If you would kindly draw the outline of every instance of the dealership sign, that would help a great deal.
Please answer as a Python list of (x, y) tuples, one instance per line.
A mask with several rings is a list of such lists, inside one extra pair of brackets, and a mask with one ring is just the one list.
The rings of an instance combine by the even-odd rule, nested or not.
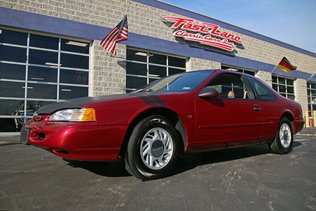
[(232, 33), (222, 30), (219, 25), (204, 22), (203, 24), (196, 24), (193, 19), (173, 17), (174, 16), (163, 16), (164, 21), (173, 24), (169, 27), (175, 30), (173, 34), (175, 37), (182, 38), (187, 41), (195, 42), (204, 45), (221, 49), (227, 51), (231, 52), (235, 51), (237, 46), (242, 46), (242, 42), (240, 37)]

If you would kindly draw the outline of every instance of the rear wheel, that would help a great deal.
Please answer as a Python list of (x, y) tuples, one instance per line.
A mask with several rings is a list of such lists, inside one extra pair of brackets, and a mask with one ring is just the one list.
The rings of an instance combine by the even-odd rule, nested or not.
[(126, 170), (138, 178), (144, 180), (160, 178), (169, 174), (175, 165), (178, 156), (179, 146), (179, 136), (177, 131), (174, 127), (165, 117), (158, 115), (153, 115), (146, 118), (139, 122), (132, 132), (127, 148), (127, 153), (125, 157)]
[(286, 118), (282, 118), (280, 122), (276, 136), (272, 143), (271, 142), (269, 146), (271, 152), (279, 154), (284, 154), (288, 153), (292, 150), (293, 142), (293, 136), (292, 125), (290, 121)]

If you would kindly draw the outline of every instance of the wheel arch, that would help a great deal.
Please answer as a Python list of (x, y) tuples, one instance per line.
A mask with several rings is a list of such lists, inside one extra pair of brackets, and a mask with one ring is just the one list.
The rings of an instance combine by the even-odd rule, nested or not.
[(293, 122), (294, 120), (294, 114), (293, 116), (292, 112), (288, 111), (285, 111), (281, 117), (279, 121), (281, 121), (281, 119), (286, 118), (290, 121)]
[[(279, 119), (277, 119), (276, 117), (275, 122), (276, 120), (274, 129), (275, 133), (274, 133), (275, 135), (273, 139), (269, 141), (269, 143), (273, 142), (273, 141), (275, 138), (277, 134), (278, 128), (279, 130), (280, 123), (283, 118), (287, 118), (291, 123), (294, 121), (294, 116), (290, 111), (286, 110), (287, 111), (283, 111), (283, 112)], [(291, 126), (293, 130), (293, 123)]]
[[(293, 114), (289, 111), (285, 111), (282, 115), (279, 121), (276, 134), (275, 137), (269, 144), (270, 151), (273, 153), (280, 154), (284, 154), (288, 153), (292, 150), (294, 130), (294, 126), (293, 124), (294, 118)], [(284, 143), (282, 143), (281, 136), (283, 137), (284, 136), (280, 134), (281, 127), (284, 122), (284, 118), (290, 125), (287, 126), (289, 126), (291, 131), (291, 141), (290, 145), (286, 146), (284, 146)], [(288, 142), (289, 140), (286, 141), (285, 139), (289, 139), (288, 138), (284, 138), (283, 142), (285, 141)], [(285, 136), (288, 137), (288, 135)]]
[(126, 151), (129, 139), (136, 125), (143, 119), (151, 115), (161, 115), (168, 119), (175, 127), (178, 132), (179, 132), (180, 136), (180, 143), (179, 143), (181, 147), (180, 151), (183, 153), (186, 145), (187, 135), (185, 126), (183, 122), (177, 113), (170, 109), (166, 108), (151, 108), (144, 111), (143, 111), (136, 116), (129, 125), (129, 126), (125, 135), (124, 138), (119, 155), (120, 157), (124, 156)]

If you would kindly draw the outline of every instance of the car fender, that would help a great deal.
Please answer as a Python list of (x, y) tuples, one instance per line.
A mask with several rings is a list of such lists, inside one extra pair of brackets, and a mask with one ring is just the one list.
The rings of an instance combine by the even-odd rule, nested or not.
[(186, 149), (188, 144), (188, 131), (186, 127), (184, 122), (179, 114), (173, 109), (169, 107), (157, 106), (153, 107), (149, 106), (138, 111), (137, 114), (136, 114), (132, 117), (125, 135), (125, 137), (122, 144), (120, 156), (124, 155), (130, 136), (133, 131), (133, 130), (140, 121), (146, 117), (152, 115), (160, 115), (164, 116), (174, 125), (176, 129), (179, 133), (181, 138), (180, 143), (182, 147), (181, 151), (183, 152), (187, 150)]

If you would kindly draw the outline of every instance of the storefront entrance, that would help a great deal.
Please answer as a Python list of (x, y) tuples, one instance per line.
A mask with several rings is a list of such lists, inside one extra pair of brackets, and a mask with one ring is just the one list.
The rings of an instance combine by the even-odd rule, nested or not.
[(88, 96), (89, 66), (89, 43), (85, 42), (24, 32), (8, 29), (0, 29), (0, 128), (0, 132), (16, 132), (20, 131), (22, 125), (26, 120), (31, 118), (36, 110), (40, 107), (50, 103), (83, 96)]

